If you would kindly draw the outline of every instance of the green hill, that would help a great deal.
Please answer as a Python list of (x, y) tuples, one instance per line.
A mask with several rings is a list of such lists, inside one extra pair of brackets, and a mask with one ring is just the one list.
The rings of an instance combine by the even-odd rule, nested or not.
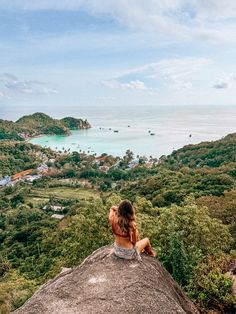
[(232, 133), (219, 140), (210, 142), (202, 142), (198, 144), (194, 145), (187, 145), (180, 149), (175, 151), (164, 160), (165, 165), (179, 167), (187, 166), (193, 168), (198, 167), (202, 167), (206, 166), (215, 168), (227, 163), (232, 162), (236, 162), (236, 133)]
[(65, 126), (71, 130), (80, 129), (86, 129), (91, 127), (87, 120), (78, 119), (71, 117), (66, 117), (60, 120)]
[(71, 129), (91, 128), (91, 127), (87, 120), (78, 119), (70, 117), (65, 118), (60, 120), (53, 118), (43, 113), (38, 112), (31, 115), (24, 116), (16, 121), (16, 122), (4, 120), (0, 120), (0, 140), (19, 140), (21, 141), (33, 136), (37, 136), (42, 134), (63, 135), (69, 135)]

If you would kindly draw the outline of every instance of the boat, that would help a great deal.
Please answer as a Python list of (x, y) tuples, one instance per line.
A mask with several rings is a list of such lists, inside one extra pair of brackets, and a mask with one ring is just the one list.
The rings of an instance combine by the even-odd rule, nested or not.
[(118, 130), (114, 130), (115, 133), (118, 133), (120, 131)]
[(154, 133), (150, 133), (151, 136), (154, 136), (156, 134)]

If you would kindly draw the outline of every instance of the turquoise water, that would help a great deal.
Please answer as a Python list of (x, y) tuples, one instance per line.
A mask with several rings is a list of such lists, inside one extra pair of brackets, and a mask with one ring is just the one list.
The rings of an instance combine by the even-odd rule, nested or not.
[[(73, 131), (70, 136), (45, 136), (31, 140), (32, 143), (50, 147), (57, 150), (68, 149), (72, 151), (77, 151), (100, 154), (105, 153), (111, 154), (117, 156), (123, 156), (128, 148), (136, 154), (148, 156), (159, 157), (164, 154), (170, 154), (174, 149), (178, 149), (187, 144), (194, 144), (202, 141), (215, 140), (230, 133), (236, 132), (236, 106), (179, 106), (167, 107), (163, 106), (123, 107), (99, 107), (95, 107), (65, 108), (55, 115), (52, 108), (46, 112), (54, 117), (72, 116), (86, 118), (92, 124), (92, 128), (88, 130), (83, 130)], [(152, 136), (150, 132), (156, 134)]]

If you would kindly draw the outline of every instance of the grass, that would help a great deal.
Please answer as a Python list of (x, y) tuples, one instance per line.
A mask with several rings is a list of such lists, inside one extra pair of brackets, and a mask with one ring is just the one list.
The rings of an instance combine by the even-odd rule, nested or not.
[(95, 190), (82, 188), (64, 187), (55, 187), (51, 188), (47, 188), (45, 189), (39, 188), (34, 188), (32, 189), (30, 194), (29, 195), (26, 199), (26, 203), (32, 202), (34, 205), (38, 205), (44, 203), (48, 201), (50, 197), (52, 197), (60, 199), (77, 199), (82, 200), (97, 199), (100, 197), (98, 192)]

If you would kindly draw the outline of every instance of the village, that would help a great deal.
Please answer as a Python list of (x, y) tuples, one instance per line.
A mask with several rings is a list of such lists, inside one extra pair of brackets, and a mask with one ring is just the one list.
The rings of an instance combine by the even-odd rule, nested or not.
[[(13, 186), (19, 182), (26, 182), (30, 184), (34, 181), (39, 179), (45, 175), (49, 175), (53, 170), (53, 166), (56, 159), (48, 159), (46, 155), (42, 153), (38, 153), (38, 157), (41, 157), (43, 163), (39, 165), (36, 169), (28, 169), (12, 175), (6, 176), (0, 179), (0, 188), (8, 186)], [(81, 153), (79, 157), (83, 159), (82, 165), (81, 163), (81, 168), (86, 168), (88, 162), (97, 167), (101, 171), (107, 173), (111, 168), (115, 169), (120, 167), (121, 162), (120, 158), (115, 158), (111, 156), (105, 155), (106, 154), (96, 157), (94, 157), (91, 161), (90, 157), (92, 156)], [(152, 168), (156, 164), (161, 162), (161, 159), (158, 160), (149, 158), (150, 160), (140, 158), (132, 159), (131, 157), (127, 164), (126, 170), (130, 170), (138, 167), (141, 165), (147, 168)], [(81, 180), (81, 184), (84, 186), (89, 186), (87, 180)], [(60, 156), (68, 156), (64, 153), (56, 153)], [(46, 164), (50, 163), (51, 167)]]

